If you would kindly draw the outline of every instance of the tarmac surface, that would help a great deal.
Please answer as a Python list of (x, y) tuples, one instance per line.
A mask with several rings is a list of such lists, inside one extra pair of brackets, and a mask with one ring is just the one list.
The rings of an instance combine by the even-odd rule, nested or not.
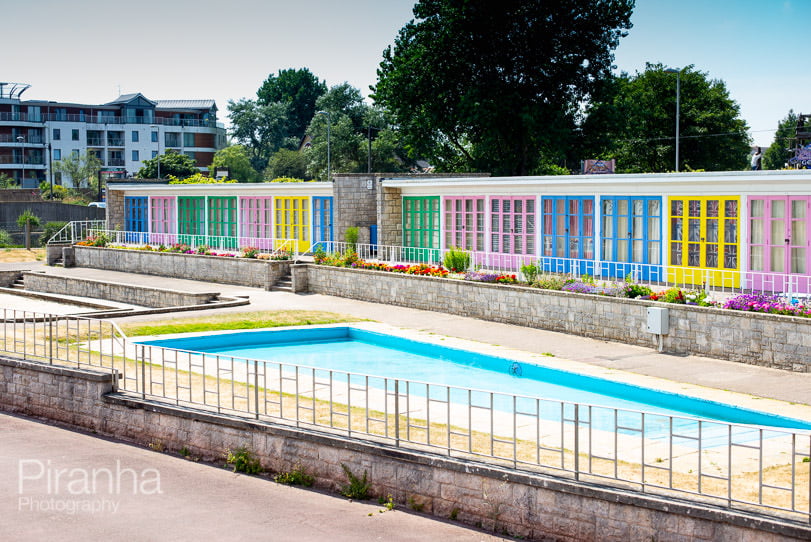
[[(401, 511), (378, 513), (382, 506), (354, 503), (330, 495), (278, 485), (259, 478), (248, 477), (147, 450), (0, 414), (0, 518), (4, 518), (0, 540), (88, 540), (117, 535), (128, 540), (178, 539), (281, 540), (501, 540), (457, 525)], [(28, 262), (24, 264), (0, 264), (0, 269), (24, 268), (90, 279), (153, 286), (159, 279), (161, 287), (191, 291), (217, 291), (226, 296), (249, 296), (250, 306), (187, 312), (173, 317), (184, 318), (231, 312), (288, 310), (322, 310), (372, 320), (413, 332), (430, 333), (502, 350), (538, 355), (550, 366), (769, 411), (811, 421), (811, 373), (796, 373), (695, 356), (674, 356), (651, 349), (434, 312), (403, 308), (314, 294), (296, 294), (252, 288), (82, 268), (61, 269)], [(82, 515), (19, 510), (19, 462), (27, 458), (52, 462), (55, 468), (115, 467), (117, 460), (133, 469), (158, 468), (164, 495), (143, 496), (121, 495), (118, 513)], [(170, 318), (174, 315), (116, 317), (118, 323)], [(25, 310), (38, 311), (35, 299)], [(34, 461), (25, 468), (38, 468)]]

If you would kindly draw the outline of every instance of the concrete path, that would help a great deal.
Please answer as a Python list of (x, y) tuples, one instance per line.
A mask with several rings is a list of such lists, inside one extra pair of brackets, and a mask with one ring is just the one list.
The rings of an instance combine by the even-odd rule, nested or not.
[(447, 522), (399, 509), (387, 511), (376, 502), (352, 502), (338, 496), (277, 484), (267, 479), (234, 474), (229, 470), (193, 462), (174, 456), (88, 435), (5, 414), (0, 414), (0, 538), (3, 542), (116, 540), (139, 541), (173, 540), (328, 541), (410, 541), (441, 540), (446, 542), (511, 540)]

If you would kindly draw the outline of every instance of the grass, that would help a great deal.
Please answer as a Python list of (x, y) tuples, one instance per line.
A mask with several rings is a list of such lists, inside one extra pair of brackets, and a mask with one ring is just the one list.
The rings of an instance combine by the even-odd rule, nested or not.
[(213, 316), (165, 319), (146, 322), (138, 322), (121, 324), (122, 331), (128, 336), (175, 334), (195, 332), (237, 330), (307, 325), (356, 322), (364, 320), (345, 315), (322, 311), (259, 311), (253, 312), (227, 313)]
[(45, 257), (45, 248), (32, 248), (30, 251), (23, 248), (4, 248), (0, 250), (0, 262), (6, 263), (42, 261)]

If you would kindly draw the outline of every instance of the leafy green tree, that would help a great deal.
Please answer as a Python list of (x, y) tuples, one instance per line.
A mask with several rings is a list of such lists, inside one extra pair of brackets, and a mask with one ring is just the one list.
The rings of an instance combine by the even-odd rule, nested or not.
[(790, 110), (785, 118), (779, 121), (775, 134), (773, 143), (764, 151), (762, 165), (764, 169), (782, 169), (788, 161), (792, 154), (791, 150), (794, 146), (798, 119), (798, 115)]
[(4, 173), (0, 173), (0, 189), (12, 188), (16, 188), (18, 185), (17, 181), (12, 177)]
[(331, 113), (331, 122), (329, 138), (327, 136), (328, 117), (324, 115), (315, 115), (308, 129), (308, 134), (312, 137), (311, 146), (307, 152), (308, 162), (308, 177), (327, 181), (327, 151), (329, 146), (331, 171), (335, 173), (364, 171), (365, 167), (361, 170), (361, 164), (365, 164), (365, 154), (361, 155), (364, 139), (355, 129), (349, 116), (340, 112)]
[(54, 163), (53, 168), (55, 172), (61, 173), (63, 177), (69, 177), (75, 187), (97, 189), (98, 187), (98, 173), (102, 166), (101, 162), (94, 153), (88, 153), (87, 154), (77, 155), (71, 154)]
[(418, 0), (413, 10), (415, 18), (401, 29), (393, 47), (385, 49), (373, 95), (375, 101), (391, 110), (412, 157), (424, 157), (443, 170), (489, 171), (503, 175), (523, 175), (537, 170), (550, 161), (557, 161), (564, 156), (580, 104), (589, 97), (595, 81), (610, 71), (614, 50), (629, 28), (634, 0), (559, 0), (552, 2), (469, 0)]
[(229, 101), (228, 106), (232, 137), (239, 144), (245, 147), (252, 166), (255, 171), (264, 171), (271, 155), (281, 147), (294, 148), (298, 145), (298, 138), (290, 138), (288, 115), (289, 105), (281, 102), (274, 102), (263, 106), (254, 100), (242, 99), (236, 102)]
[(366, 131), (366, 113), (371, 108), (363, 102), (363, 97), (358, 89), (345, 82), (344, 83), (333, 86), (316, 101), (316, 111), (328, 111), (334, 114), (337, 112), (347, 116), (350, 120), (355, 131), (359, 133)]
[(265, 181), (270, 181), (277, 178), (306, 178), (307, 166), (308, 165), (307, 156), (305, 152), (287, 149), (280, 149), (271, 156), (267, 167), (264, 172), (264, 177)]
[[(587, 117), (583, 124), (583, 158), (616, 159), (618, 172), (660, 172), (673, 171), (675, 167), (676, 74), (665, 72), (663, 64), (647, 64), (644, 72), (630, 76), (624, 73), (612, 79), (603, 80), (599, 87), (600, 91), (586, 111)], [(680, 132), (679, 169), (715, 171), (740, 170), (746, 168), (750, 141), (746, 122), (740, 118), (740, 106), (731, 98), (723, 81), (710, 79), (708, 74), (688, 66), (682, 69), (680, 76)]]
[(227, 168), (229, 172), (227, 177), (243, 182), (255, 182), (259, 180), (259, 174), (252, 166), (247, 151), (243, 145), (231, 145), (220, 150), (215, 153), (212, 163), (209, 167), (211, 177), (214, 177), (218, 168)]
[(301, 139), (316, 110), (316, 101), (326, 90), (326, 85), (310, 72), (308, 68), (279, 70), (278, 75), (270, 74), (257, 92), (257, 102), (259, 106), (266, 106), (275, 103), (281, 103), (287, 106), (288, 135)]
[(144, 160), (142, 168), (137, 173), (135, 177), (149, 179), (154, 179), (158, 178), (158, 169), (160, 173), (160, 178), (166, 178), (170, 175), (181, 179), (195, 174), (199, 172), (195, 161), (187, 155), (176, 151), (169, 150), (166, 154), (157, 156), (155, 158)]
[(30, 251), (31, 245), (31, 233), (32, 229), (41, 225), (40, 218), (29, 209), (27, 209), (19, 215), (16, 221), (18, 226), (24, 228), (25, 242), (25, 249)]

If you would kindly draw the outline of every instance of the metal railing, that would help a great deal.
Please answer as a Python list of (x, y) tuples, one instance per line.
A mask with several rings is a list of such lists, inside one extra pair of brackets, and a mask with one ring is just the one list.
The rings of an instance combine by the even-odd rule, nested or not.
[(110, 370), (117, 374), (118, 391), (172, 404), (370, 440), (388, 445), (499, 465), (525, 472), (536, 472), (727, 507), (804, 522), (811, 522), (809, 469), (811, 453), (811, 431), (729, 423), (595, 405), (301, 365), (187, 351), (133, 343), (111, 322), (3, 309), (3, 336), (0, 351), (33, 361)]
[[(663, 288), (674, 287), (689, 289), (703, 289), (710, 293), (729, 294), (759, 292), (789, 296), (808, 296), (811, 292), (811, 275), (737, 270), (684, 267), (627, 262), (606, 261), (478, 251), (466, 251), (470, 256), (470, 269), (494, 273), (515, 274), (519, 280), (526, 280), (520, 268), (528, 264), (534, 264), (542, 275), (548, 273), (566, 275), (576, 278), (587, 276), (596, 279), (611, 281), (621, 281), (626, 279)], [(344, 242), (322, 242), (313, 244), (312, 250), (319, 248), (328, 253), (345, 254), (351, 247), (360, 259), (394, 264), (441, 264), (449, 250), (443, 249), (364, 244), (359, 243), (352, 246)]]
[(47, 245), (66, 244), (71, 244), (85, 239), (89, 236), (91, 231), (103, 230), (105, 224), (105, 220), (89, 220), (87, 221), (72, 221), (67, 223), (63, 228), (58, 231), (48, 240)]

